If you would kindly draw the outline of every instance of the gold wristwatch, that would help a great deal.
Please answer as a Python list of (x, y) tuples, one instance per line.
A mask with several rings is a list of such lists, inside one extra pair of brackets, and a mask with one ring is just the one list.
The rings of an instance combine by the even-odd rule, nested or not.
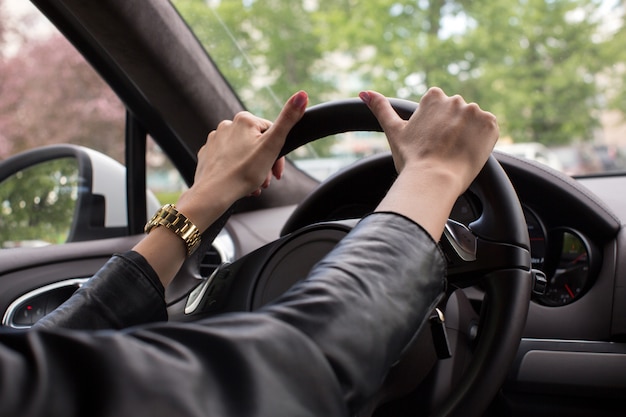
[(190, 256), (199, 247), (201, 240), (201, 236), (198, 228), (185, 216), (179, 212), (173, 204), (166, 204), (157, 211), (151, 219), (145, 226), (144, 230), (147, 235), (154, 227), (163, 226), (175, 233), (183, 240), (187, 247), (187, 256)]

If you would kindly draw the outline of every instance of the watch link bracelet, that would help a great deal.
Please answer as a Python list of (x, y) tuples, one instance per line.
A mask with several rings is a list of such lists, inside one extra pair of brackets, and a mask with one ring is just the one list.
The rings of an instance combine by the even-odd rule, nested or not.
[(147, 234), (156, 227), (163, 226), (172, 231), (183, 240), (187, 248), (187, 256), (190, 256), (199, 247), (201, 240), (201, 236), (198, 229), (188, 218), (178, 211), (173, 204), (166, 204), (158, 210), (145, 226), (144, 231)]

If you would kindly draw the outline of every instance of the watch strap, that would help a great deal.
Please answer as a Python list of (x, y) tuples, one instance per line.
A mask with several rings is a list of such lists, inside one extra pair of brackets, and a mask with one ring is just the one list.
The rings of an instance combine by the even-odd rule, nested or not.
[(201, 240), (201, 236), (198, 228), (172, 204), (166, 204), (158, 210), (146, 225), (144, 230), (147, 235), (155, 228), (159, 226), (163, 226), (172, 231), (183, 240), (187, 248), (187, 256), (191, 256), (200, 244)]

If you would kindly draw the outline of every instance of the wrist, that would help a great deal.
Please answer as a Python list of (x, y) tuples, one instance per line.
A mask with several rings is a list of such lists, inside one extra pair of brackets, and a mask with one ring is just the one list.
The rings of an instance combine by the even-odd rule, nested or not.
[(199, 192), (192, 188), (182, 193), (176, 204), (177, 209), (187, 217), (199, 230), (201, 234), (233, 204), (235, 200), (227, 197), (223, 193), (205, 192)]
[(436, 240), (440, 239), (445, 224), (455, 202), (463, 190), (458, 174), (443, 168), (438, 164), (429, 165), (425, 164), (412, 164), (405, 166), (385, 197), (378, 206), (376, 211), (392, 211), (409, 218), (423, 227)]
[(463, 180), (464, 175), (459, 167), (449, 167), (437, 162), (427, 161), (413, 162), (415, 163), (406, 164), (399, 174), (400, 177), (404, 177), (408, 181), (419, 183), (420, 190), (424, 188), (426, 184), (433, 186), (425, 188), (433, 188), (438, 192), (448, 195), (455, 199), (465, 192), (468, 186)]
[(200, 244), (201, 240), (200, 231), (195, 224), (191, 221), (174, 206), (170, 204), (166, 204), (158, 210), (145, 226), (145, 233), (149, 235), (155, 228), (164, 227), (180, 238), (185, 244), (187, 256), (191, 256)]

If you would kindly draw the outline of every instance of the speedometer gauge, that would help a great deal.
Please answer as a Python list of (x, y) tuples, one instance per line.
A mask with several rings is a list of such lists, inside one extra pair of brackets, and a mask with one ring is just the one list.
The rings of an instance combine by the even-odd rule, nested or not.
[(539, 217), (528, 207), (523, 208), (524, 213), (527, 224), (530, 242), (532, 268), (540, 270), (546, 274), (547, 284), (545, 294), (532, 297), (536, 302), (548, 306), (561, 306), (566, 305), (580, 298), (589, 287), (592, 273), (592, 257), (598, 257), (597, 251), (592, 248), (583, 235), (572, 229), (566, 228), (555, 228), (547, 232)]
[(527, 225), (530, 243), (532, 268), (535, 269), (544, 270), (544, 265), (546, 250), (546, 231), (542, 224), (532, 210), (524, 206), (523, 211)]
[(573, 230), (565, 229), (558, 229), (550, 232), (551, 247), (551, 254), (556, 261), (546, 273), (548, 280), (546, 293), (537, 300), (543, 304), (550, 306), (560, 306), (568, 304), (582, 296), (588, 287), (590, 272), (590, 256), (588, 246), (582, 236)]

